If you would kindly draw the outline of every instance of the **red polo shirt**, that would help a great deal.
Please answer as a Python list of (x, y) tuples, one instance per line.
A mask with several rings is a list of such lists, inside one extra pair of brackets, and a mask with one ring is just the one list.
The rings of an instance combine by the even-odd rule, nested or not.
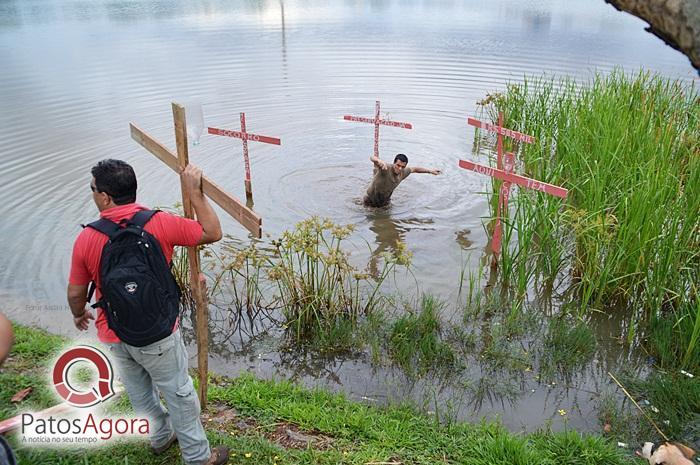
[[(93, 279), (97, 283), (96, 300), (101, 299), (99, 269), (102, 250), (108, 239), (107, 236), (91, 228), (84, 228), (75, 241), (73, 249), (69, 283), (73, 285), (88, 285)], [(146, 224), (144, 229), (154, 236), (159, 242), (166, 259), (170, 264), (174, 246), (195, 246), (201, 238), (203, 231), (202, 227), (197, 221), (181, 217), (165, 212), (159, 212)], [(147, 208), (136, 203), (130, 203), (105, 210), (100, 213), (100, 217), (119, 223), (123, 219), (130, 219), (136, 212)], [(107, 320), (102, 310), (98, 309), (95, 323), (99, 340), (106, 343), (119, 343), (119, 339), (113, 331), (108, 327)]]

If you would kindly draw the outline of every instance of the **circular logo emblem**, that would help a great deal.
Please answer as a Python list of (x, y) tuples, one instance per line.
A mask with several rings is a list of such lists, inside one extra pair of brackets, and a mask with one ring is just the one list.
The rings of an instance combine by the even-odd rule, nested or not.
[[(106, 356), (99, 350), (90, 346), (77, 346), (66, 351), (59, 357), (54, 366), (52, 375), (54, 387), (59, 396), (64, 399), (67, 403), (76, 407), (90, 407), (100, 402), (104, 402), (115, 394), (112, 386), (113, 378), (113, 372), (111, 364)], [(90, 390), (84, 391), (77, 390), (69, 383), (68, 378), (69, 371), (74, 364), (81, 361), (93, 364), (97, 370), (98, 378)]]
[(130, 294), (134, 294), (136, 291), (138, 287), (137, 283), (133, 282), (129, 282), (125, 284), (125, 290)]

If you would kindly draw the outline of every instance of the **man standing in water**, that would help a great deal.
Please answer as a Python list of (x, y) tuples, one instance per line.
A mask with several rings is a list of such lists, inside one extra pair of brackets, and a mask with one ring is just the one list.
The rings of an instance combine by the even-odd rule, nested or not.
[(377, 157), (373, 155), (370, 159), (374, 165), (374, 172), (372, 181), (366, 192), (364, 199), (364, 205), (372, 207), (383, 207), (389, 204), (393, 192), (398, 185), (407, 177), (412, 173), (424, 173), (437, 175), (442, 172), (437, 169), (430, 169), (419, 167), (408, 168), (408, 158), (403, 154), (397, 154), (394, 159), (394, 163), (389, 165)]

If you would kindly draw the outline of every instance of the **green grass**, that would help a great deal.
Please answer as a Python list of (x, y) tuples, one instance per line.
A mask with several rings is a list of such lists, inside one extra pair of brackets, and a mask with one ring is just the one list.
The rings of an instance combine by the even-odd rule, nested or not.
[[(233, 449), (232, 464), (364, 464), (372, 462), (394, 461), (409, 464), (458, 463), (481, 465), (541, 465), (567, 464), (576, 465), (611, 464), (629, 464), (634, 463), (611, 443), (598, 436), (580, 434), (573, 431), (558, 433), (543, 431), (529, 435), (512, 434), (496, 423), (467, 424), (457, 423), (442, 424), (433, 417), (420, 414), (411, 407), (396, 407), (378, 408), (347, 400), (344, 396), (321, 390), (308, 390), (286, 381), (263, 381), (247, 375), (232, 379), (217, 377), (209, 392), (210, 403), (223, 405), (237, 410), (239, 417), (255, 423), (256, 427), (240, 431), (232, 424), (222, 431), (208, 430), (212, 444), (225, 443)], [(177, 446), (158, 458), (151, 454), (145, 441), (123, 442), (97, 449), (56, 450), (15, 447), (20, 463), (30, 465), (126, 465), (130, 464), (157, 465), (181, 463)], [(64, 344), (64, 340), (38, 330), (16, 326), (18, 343), (12, 354), (12, 359), (0, 374), (3, 395), (19, 387), (14, 380), (18, 370), (25, 373), (29, 383), (38, 390), (46, 390), (47, 377), (42, 374), (44, 363)], [(307, 434), (322, 434), (330, 438), (330, 445), (321, 449), (314, 448), (286, 449), (272, 440), (270, 434), (279, 423), (294, 425)], [(43, 408), (53, 404), (50, 396), (36, 398), (32, 408)], [(125, 399), (115, 403), (117, 410), (129, 410)]]
[(551, 319), (542, 350), (542, 355), (540, 359), (540, 376), (544, 379), (551, 378), (556, 371), (570, 374), (590, 360), (596, 351), (596, 339), (589, 327), (583, 321), (571, 321), (565, 316)]
[[(645, 401), (641, 403), (646, 410), (647, 414), (652, 418), (667, 436), (681, 440), (691, 441), (700, 437), (700, 380), (696, 378), (691, 378), (679, 373), (655, 373), (643, 380), (634, 378), (624, 379), (623, 382), (630, 393), (638, 402)], [(656, 412), (650, 406), (655, 407), (660, 411)]]
[[(617, 71), (580, 86), (569, 80), (530, 79), (507, 87), (506, 93), (488, 99), (485, 109), (495, 119), (497, 111), (505, 112), (506, 126), (536, 136), (536, 144), (521, 146), (519, 155), (524, 175), (570, 189), (567, 201), (521, 188), (513, 198), (513, 209), (506, 228), (502, 256), (503, 282), (515, 284), (520, 293), (535, 283), (545, 287), (559, 280), (570, 280), (574, 288), (576, 313), (581, 316), (592, 310), (627, 312), (628, 321), (627, 341), (645, 340), (648, 348), (664, 366), (678, 366), (697, 371), (700, 366), (700, 303), (696, 286), (700, 279), (700, 99), (695, 88), (643, 72), (629, 76)], [(664, 339), (653, 334), (659, 329)]]
[[(50, 370), (49, 364), (56, 353), (66, 342), (63, 338), (58, 337), (41, 330), (28, 328), (23, 326), (14, 326), (15, 343), (8, 359), (0, 370), (0, 418), (6, 418), (19, 414), (20, 408), (44, 408), (52, 404), (55, 398), (48, 385)], [(25, 388), (32, 388), (32, 392), (21, 405), (11, 403), (10, 400), (15, 393)]]
[(407, 374), (420, 376), (430, 371), (443, 371), (451, 367), (455, 362), (455, 356), (449, 344), (442, 340), (440, 316), (443, 305), (434, 296), (424, 295), (416, 312), (401, 317), (392, 324), (391, 333), (389, 337), (389, 354), (392, 360), (401, 367)]

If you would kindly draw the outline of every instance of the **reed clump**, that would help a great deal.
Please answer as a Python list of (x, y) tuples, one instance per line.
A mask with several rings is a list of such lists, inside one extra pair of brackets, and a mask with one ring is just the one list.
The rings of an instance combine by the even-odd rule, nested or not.
[(455, 364), (455, 356), (450, 345), (441, 338), (442, 331), (440, 317), (444, 304), (432, 295), (423, 295), (417, 309), (408, 308), (408, 313), (393, 322), (390, 333), (389, 342), (389, 354), (392, 360), (398, 365), (410, 376), (414, 375), (421, 376), (432, 370), (448, 369)]
[[(519, 148), (520, 170), (529, 177), (566, 187), (571, 191), (566, 201), (522, 188), (514, 197), (506, 229), (503, 256), (504, 279), (524, 289), (535, 281), (572, 290), (578, 318), (590, 311), (610, 311), (621, 308), (631, 317), (626, 334), (629, 343), (641, 336), (662, 363), (691, 368), (700, 368), (700, 308), (697, 285), (700, 281), (700, 98), (695, 87), (644, 72), (629, 76), (618, 70), (607, 76), (598, 75), (586, 85), (578, 85), (571, 80), (555, 81), (542, 78), (508, 86), (506, 93), (490, 99), (485, 108), (495, 118), (498, 111), (504, 111), (506, 126), (536, 136), (536, 143)], [(660, 328), (664, 339), (653, 335)]]
[(410, 266), (411, 255), (403, 243), (398, 242), (392, 253), (384, 253), (383, 266), (377, 277), (373, 278), (369, 273), (359, 270), (349, 262), (349, 253), (342, 248), (342, 242), (355, 230), (351, 225), (341, 227), (327, 219), (312, 217), (297, 224), (295, 230), (285, 232), (279, 240), (273, 241), (275, 252), (269, 262), (268, 279), (275, 283), (287, 326), (293, 328), (297, 339), (331, 332), (346, 321), (354, 326), (359, 318), (372, 312), (379, 303), (378, 292), (382, 284), (397, 266)]
[[(312, 217), (298, 223), (294, 229), (285, 232), (277, 239), (264, 246), (254, 242), (244, 247), (231, 242), (219, 250), (208, 249), (204, 252), (212, 286), (208, 291), (210, 304), (222, 310), (224, 314), (232, 315), (231, 324), (237, 328), (255, 329), (263, 316), (275, 327), (281, 327), (297, 342), (315, 342), (327, 348), (349, 348), (357, 331), (359, 321), (373, 314), (385, 297), (379, 291), (385, 280), (399, 267), (409, 267), (412, 258), (404, 243), (398, 242), (391, 252), (384, 253), (380, 260), (382, 264), (376, 273), (369, 273), (367, 267), (360, 269), (350, 262), (350, 253), (344, 248), (344, 242), (355, 229), (352, 225), (341, 226), (327, 219)], [(176, 268), (186, 269), (185, 257), (180, 257)]]

